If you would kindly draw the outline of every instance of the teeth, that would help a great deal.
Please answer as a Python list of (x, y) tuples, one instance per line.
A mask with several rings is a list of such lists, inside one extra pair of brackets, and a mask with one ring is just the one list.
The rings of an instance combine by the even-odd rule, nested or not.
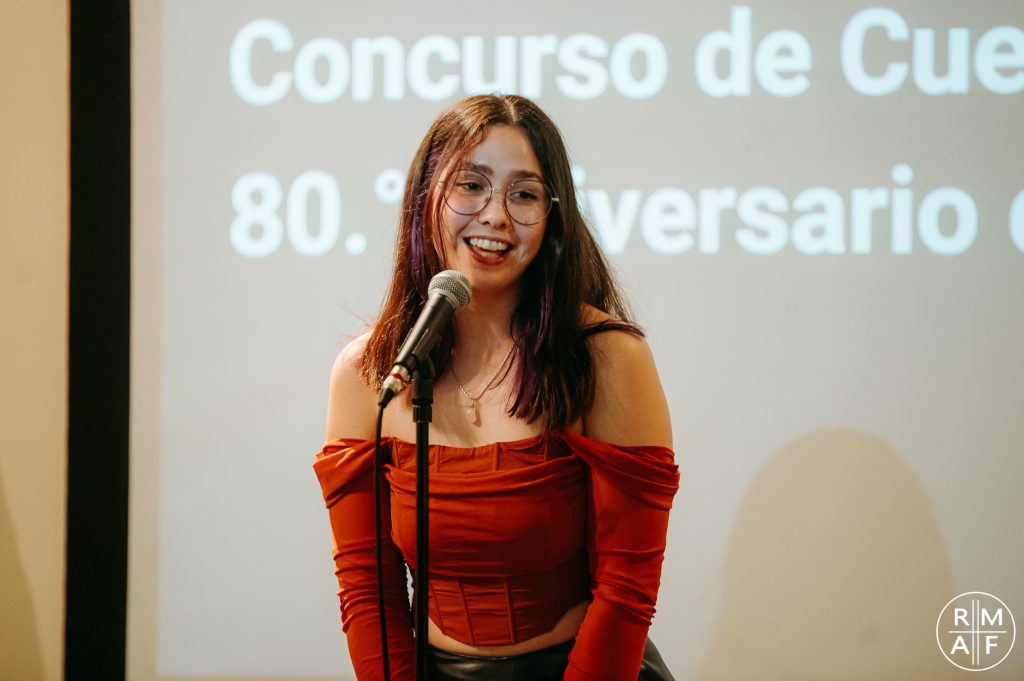
[(469, 244), (476, 248), (483, 250), (499, 253), (502, 253), (508, 249), (509, 245), (505, 243), (481, 238), (469, 238), (468, 240)]

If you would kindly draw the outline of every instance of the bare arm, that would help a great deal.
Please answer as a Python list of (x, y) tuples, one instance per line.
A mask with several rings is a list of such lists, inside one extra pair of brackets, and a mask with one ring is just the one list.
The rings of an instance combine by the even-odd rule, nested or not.
[[(353, 666), (360, 681), (381, 681), (383, 668), (378, 605), (375, 548), (375, 523), (373, 499), (373, 442), (376, 412), (374, 391), (361, 381), (358, 370), (365, 338), (357, 339), (341, 350), (332, 368), (327, 413), (326, 444), (313, 465), (322, 486), (330, 520), (343, 627)], [(384, 605), (387, 616), (391, 681), (413, 681), (415, 674), (414, 644), (407, 596), (405, 564), (387, 529), (381, 534), (384, 581)], [(390, 519), (389, 500), (385, 492), (381, 517)]]
[(650, 350), (643, 339), (624, 331), (603, 331), (591, 338), (591, 351), (596, 373), (595, 400), (584, 418), (585, 435), (600, 442), (583, 445), (589, 469), (588, 500), (588, 548), (593, 599), (582, 622), (564, 679), (568, 681), (618, 681), (637, 678), (660, 583), (669, 511), (679, 478), (671, 450), (672, 434), (668, 409)]
[(328, 399), (325, 441), (329, 442), (342, 437), (347, 438), (369, 439), (374, 437), (376, 410), (376, 396), (373, 390), (363, 382), (359, 374), (359, 366), (368, 334), (364, 334), (351, 342), (340, 351), (332, 367)]
[(595, 396), (592, 406), (584, 418), (584, 432), (591, 438), (618, 445), (657, 445), (672, 448), (672, 432), (668, 406), (650, 349), (645, 340), (627, 332), (614, 330), (598, 333), (591, 338), (591, 352), (595, 369)]

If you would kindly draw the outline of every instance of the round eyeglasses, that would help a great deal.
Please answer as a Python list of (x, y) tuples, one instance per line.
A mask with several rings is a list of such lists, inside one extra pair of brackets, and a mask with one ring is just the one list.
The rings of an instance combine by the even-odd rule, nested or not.
[(484, 175), (472, 170), (461, 170), (456, 172), (448, 179), (444, 194), (445, 201), (449, 208), (460, 215), (473, 216), (483, 211), (496, 191), (504, 193), (504, 205), (510, 217), (516, 222), (523, 225), (537, 224), (544, 220), (551, 210), (552, 204), (559, 201), (540, 180), (532, 179), (523, 179), (515, 181), (502, 190), (495, 190), (489, 179)]

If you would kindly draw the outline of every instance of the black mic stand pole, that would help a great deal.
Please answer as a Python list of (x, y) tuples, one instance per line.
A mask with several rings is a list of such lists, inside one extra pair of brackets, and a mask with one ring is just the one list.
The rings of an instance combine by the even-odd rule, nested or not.
[(413, 603), (416, 655), (416, 681), (428, 681), (427, 637), (428, 603), (428, 516), (429, 426), (432, 418), (433, 386), (436, 371), (429, 356), (418, 360), (413, 376), (412, 387), (413, 420), (416, 425), (416, 568), (414, 576), (414, 592)]

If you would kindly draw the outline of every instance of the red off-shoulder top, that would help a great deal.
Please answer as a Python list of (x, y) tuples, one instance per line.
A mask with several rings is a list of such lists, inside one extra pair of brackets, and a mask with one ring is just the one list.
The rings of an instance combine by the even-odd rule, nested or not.
[[(659, 586), (669, 511), (680, 479), (671, 449), (654, 446), (615, 446), (563, 430), (521, 440), (468, 448), (433, 445), (430, 450), (430, 542), (429, 617), (446, 635), (474, 646), (510, 645), (551, 630), (567, 609), (592, 598), (576, 640), (564, 678), (569, 681), (621, 681), (637, 677)], [(330, 514), (343, 627), (359, 681), (382, 678), (376, 590), (372, 475), (373, 441), (342, 439), (326, 443), (313, 464)], [(391, 437), (382, 441), (390, 492), (386, 501), (392, 531), (384, 538), (385, 598), (392, 680), (411, 681), (415, 678), (414, 646), (403, 559), (415, 570), (415, 445)]]

